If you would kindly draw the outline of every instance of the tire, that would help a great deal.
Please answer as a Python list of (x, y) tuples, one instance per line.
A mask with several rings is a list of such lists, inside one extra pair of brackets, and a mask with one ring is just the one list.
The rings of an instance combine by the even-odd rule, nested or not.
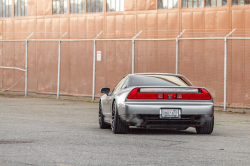
[(202, 126), (196, 127), (196, 130), (197, 134), (211, 134), (213, 132), (214, 124), (214, 116), (210, 122), (207, 122), (203, 125), (205, 126)]
[(112, 109), (112, 122), (111, 127), (114, 134), (126, 134), (128, 132), (128, 128), (129, 128), (126, 124), (122, 122), (118, 114), (117, 105), (116, 107), (116, 102), (114, 101)]
[(106, 129), (110, 128), (110, 124), (109, 126), (108, 124), (104, 122), (104, 114), (103, 116), (101, 101), (99, 103), (99, 125), (100, 129)]

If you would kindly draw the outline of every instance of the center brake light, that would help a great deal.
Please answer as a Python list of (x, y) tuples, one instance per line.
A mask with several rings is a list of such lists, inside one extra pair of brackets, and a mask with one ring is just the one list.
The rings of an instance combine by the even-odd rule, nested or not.
[(157, 92), (140, 92), (140, 88), (136, 88), (132, 90), (128, 96), (128, 99), (159, 99), (176, 100), (211, 100), (211, 97), (207, 90), (202, 88), (199, 89), (200, 92), (196, 93), (183, 93), (179, 92), (177, 93), (173, 93)]

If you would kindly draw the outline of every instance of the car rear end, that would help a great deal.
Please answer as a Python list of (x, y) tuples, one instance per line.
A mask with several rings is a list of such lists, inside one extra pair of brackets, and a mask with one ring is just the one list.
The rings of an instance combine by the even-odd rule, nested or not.
[(214, 111), (214, 106), (212, 98), (209, 92), (205, 88), (195, 87), (135, 87), (128, 95), (125, 101), (125, 108), (123, 114), (120, 114), (121, 117), (128, 125), (133, 126), (148, 128), (169, 128), (184, 129), (190, 127), (197, 127), (202, 126), (213, 119)]
[[(148, 128), (168, 128), (185, 129), (189, 127), (194, 127), (201, 132), (200, 128), (206, 128), (206, 125), (213, 123), (214, 117), (214, 106), (212, 97), (206, 88), (200, 87), (194, 87), (192, 83), (185, 77), (181, 75), (160, 73), (151, 74), (139, 74), (131, 75), (127, 81), (127, 86), (131, 88), (125, 99), (124, 108), (120, 112), (121, 119), (129, 125), (134, 126)], [(204, 133), (211, 133), (212, 129), (207, 132), (206, 130)]]

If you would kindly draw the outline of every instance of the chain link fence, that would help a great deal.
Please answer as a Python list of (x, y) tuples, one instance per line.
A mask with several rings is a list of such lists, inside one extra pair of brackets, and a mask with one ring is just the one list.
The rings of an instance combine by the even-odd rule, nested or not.
[(102, 87), (108, 87), (113, 88), (121, 78), (128, 74), (149, 72), (158, 73), (177, 73), (186, 76), (195, 86), (206, 87), (212, 94), (216, 106), (250, 108), (250, 88), (249, 79), (250, 69), (249, 65), (250, 61), (249, 49), (250, 40), (249, 35), (250, 30), (193, 30), (158, 31), (120, 32), (82, 32), (81, 34), (72, 32), (61, 34), (43, 34), (35, 33), (31, 35), (28, 34), (21, 39), (15, 39), (3, 38), (0, 41), (0, 91), (20, 92), (31, 93), (57, 94), (58, 99), (60, 95), (89, 96), (93, 99), (102, 95), (99, 91)]

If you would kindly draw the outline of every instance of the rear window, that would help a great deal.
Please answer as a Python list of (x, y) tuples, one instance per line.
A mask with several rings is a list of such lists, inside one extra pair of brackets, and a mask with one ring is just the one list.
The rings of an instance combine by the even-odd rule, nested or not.
[(127, 83), (127, 87), (136, 86), (189, 86), (181, 77), (165, 75), (132, 75), (128, 78)]

